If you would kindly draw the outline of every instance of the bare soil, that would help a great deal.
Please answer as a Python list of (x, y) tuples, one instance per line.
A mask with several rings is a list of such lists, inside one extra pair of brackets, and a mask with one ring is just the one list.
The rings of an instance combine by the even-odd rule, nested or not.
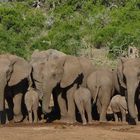
[(47, 124), (49, 123), (31, 124), (26, 124), (22, 123), (18, 124), (12, 124), (4, 125), (0, 126), (0, 140), (94, 140), (140, 140), (140, 124), (139, 124), (136, 126), (131, 126), (127, 124), (118, 123), (112, 122), (105, 123), (93, 122), (93, 124), (91, 125), (82, 126), (81, 124), (70, 125), (62, 123), (54, 122), (54, 123)]

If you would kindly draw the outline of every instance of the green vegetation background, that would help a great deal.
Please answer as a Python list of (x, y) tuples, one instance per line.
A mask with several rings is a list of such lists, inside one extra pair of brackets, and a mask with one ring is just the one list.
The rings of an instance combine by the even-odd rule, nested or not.
[(42, 50), (51, 48), (59, 50), (64, 52), (68, 54), (72, 54), (77, 55), (79, 50), (83, 48), (87, 48), (94, 47), (99, 48), (104, 47), (108, 47), (110, 51), (109, 54), (110, 57), (115, 58), (119, 55), (122, 50), (126, 50), (130, 44), (134, 44), (136, 47), (140, 47), (140, 0), (126, 0), (121, 3), (117, 0), (114, 3), (115, 6), (111, 6), (113, 0), (110, 0), (110, 6), (100, 0), (93, 1), (95, 0), (62, 0), (59, 3), (58, 0), (53, 0), (55, 3), (55, 8), (53, 5), (52, 0), (47, 0), (48, 1), (44, 3), (42, 8), (33, 8), (32, 5), (33, 0), (18, 0), (21, 2), (6, 2), (0, 3), (0, 53), (11, 52), (9, 53), (16, 54), (25, 58), (29, 58), (31, 53), (36, 49)]

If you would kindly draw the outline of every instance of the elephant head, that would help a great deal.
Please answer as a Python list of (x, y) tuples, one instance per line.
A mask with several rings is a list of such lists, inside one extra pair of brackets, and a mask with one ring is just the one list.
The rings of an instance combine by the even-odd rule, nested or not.
[(57, 58), (65, 56), (65, 54), (59, 51), (53, 49), (49, 49), (45, 51), (43, 51), (35, 50), (31, 56), (31, 59), (30, 64), (31, 64), (33, 68), (32, 75), (33, 81), (35, 85), (35, 87), (38, 91), (41, 99), (43, 93), (42, 92), (42, 72), (45, 62), (49, 61), (51, 59), (57, 59)]
[(128, 109), (130, 116), (132, 120), (131, 124), (136, 124), (137, 115), (136, 114), (135, 107), (135, 103), (136, 91), (139, 85), (140, 77), (140, 59), (138, 58), (132, 58), (134, 59), (128, 58), (130, 59), (121, 59), (121, 60), (118, 66), (118, 75), (120, 84), (125, 88), (127, 88), (127, 97)]
[[(13, 86), (17, 84), (23, 80), (23, 79), (28, 78), (31, 72), (31, 67), (24, 59), (13, 55), (8, 54), (6, 55), (0, 55), (0, 83), (1, 81), (0, 86), (0, 117), (3, 116), (4, 106), (4, 94), (6, 85), (11, 86)], [(2, 117), (1, 120), (2, 122)]]

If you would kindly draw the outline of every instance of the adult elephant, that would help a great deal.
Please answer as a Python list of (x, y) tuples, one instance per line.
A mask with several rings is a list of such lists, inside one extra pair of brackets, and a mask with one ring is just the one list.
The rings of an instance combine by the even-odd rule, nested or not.
[[(73, 95), (75, 91), (79, 86), (80, 85), (84, 87), (86, 86), (86, 80), (88, 76), (94, 69), (94, 68), (91, 62), (87, 59), (83, 57), (78, 57), (67, 55), (59, 58), (49, 59), (51, 60), (45, 62), (43, 68), (42, 74), (43, 82), (43, 100), (42, 107), (44, 112), (50, 112), (49, 105), (51, 94), (52, 93), (58, 94), (58, 103), (60, 108), (61, 118), (67, 118), (67, 122), (75, 122), (75, 106), (74, 102)], [(65, 101), (62, 97), (66, 96), (67, 103), (67, 107)]]
[(121, 58), (117, 68), (118, 72), (119, 81), (120, 85), (126, 89), (127, 89), (126, 97), (128, 108), (129, 116), (130, 114), (129, 124), (134, 124), (132, 125), (136, 124), (137, 120), (137, 114), (135, 110), (135, 104), (137, 100), (138, 96), (138, 93), (140, 92), (137, 92), (139, 88), (140, 74), (140, 58), (126, 58), (128, 59), (124, 58)]
[(96, 103), (98, 112), (100, 115), (100, 121), (106, 121), (106, 119), (107, 109), (110, 103), (112, 97), (114, 93), (115, 84), (114, 80), (113, 73), (112, 71), (106, 68), (100, 68), (90, 74), (87, 79), (87, 86), (89, 89), (91, 93), (93, 100), (94, 98), (94, 103)]
[[(45, 62), (47, 62), (51, 59), (56, 59), (67, 55), (59, 51), (53, 49), (49, 49), (47, 50), (42, 51), (36, 50), (35, 50), (31, 56), (30, 64), (31, 64), (33, 68), (32, 74), (31, 78), (32, 76), (32, 81), (33, 85), (36, 89), (38, 91), (40, 100), (42, 100), (43, 95), (43, 91), (42, 87), (43, 87), (42, 75), (42, 71), (44, 67)], [(52, 116), (58, 117), (57, 113), (55, 112), (58, 112), (58, 105), (56, 101), (53, 102), (55, 103), (55, 108), (51, 113), (51, 115), (49, 115), (49, 119), (51, 117), (52, 120)], [(63, 98), (59, 97), (62, 102), (64, 101), (65, 102)], [(56, 97), (52, 98), (51, 97), (51, 102), (53, 98), (54, 101), (55, 100), (56, 100)]]
[[(6, 118), (5, 111), (5, 107), (4, 100), (5, 98), (10, 99), (12, 98), (13, 106), (14, 120), (17, 122), (22, 120), (23, 118), (21, 110), (21, 106), (22, 98), (23, 94), (25, 91), (24, 87), (27, 86), (28, 82), (28, 78), (31, 72), (31, 67), (28, 63), (28, 62), (24, 60), (24, 59), (14, 55), (8, 54), (4, 54), (6, 55), (0, 55), (0, 119), (1, 123), (5, 123), (5, 116)], [(10, 104), (8, 99), (8, 104)]]

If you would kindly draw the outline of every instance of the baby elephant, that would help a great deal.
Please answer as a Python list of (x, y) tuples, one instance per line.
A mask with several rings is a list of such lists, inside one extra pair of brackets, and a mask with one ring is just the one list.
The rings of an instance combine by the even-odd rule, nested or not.
[(127, 109), (127, 105), (125, 97), (120, 95), (117, 95), (115, 96), (111, 99), (110, 106), (113, 112), (115, 120), (117, 123), (119, 120), (119, 118), (117, 114), (118, 113), (120, 112), (122, 116), (122, 121), (125, 122), (126, 122), (126, 117)]
[(91, 95), (90, 91), (86, 88), (81, 87), (75, 91), (74, 96), (74, 100), (79, 111), (82, 119), (83, 125), (86, 125), (87, 123), (87, 121), (85, 117), (85, 111), (86, 111), (88, 118), (88, 123), (91, 123), (92, 119), (91, 112)]
[(38, 115), (37, 114), (39, 103), (39, 98), (38, 94), (34, 88), (30, 87), (26, 93), (25, 96), (24, 100), (25, 98), (25, 104), (27, 108), (29, 118), (29, 122), (32, 123), (33, 122), (32, 113), (33, 111), (34, 117), (34, 122), (35, 124), (38, 120)]

